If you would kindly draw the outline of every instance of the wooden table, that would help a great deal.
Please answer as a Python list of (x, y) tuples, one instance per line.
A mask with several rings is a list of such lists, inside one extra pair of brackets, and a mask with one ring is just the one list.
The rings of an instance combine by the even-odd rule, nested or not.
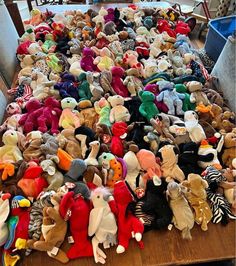
[[(196, 263), (231, 259), (235, 258), (235, 222), (231, 221), (227, 226), (223, 226), (220, 224), (209, 224), (209, 228), (207, 232), (203, 232), (197, 224), (191, 231), (193, 239), (192, 241), (182, 240), (181, 236), (181, 232), (174, 228), (170, 231), (166, 230), (158, 231), (152, 231), (145, 233), (143, 238), (145, 246), (143, 250), (140, 250), (136, 242), (132, 240), (128, 249), (124, 254), (116, 254), (115, 247), (104, 251), (107, 255), (106, 266), (158, 266), (183, 265)], [(62, 264), (49, 257), (46, 253), (35, 251), (28, 257), (23, 260), (20, 266), (61, 266)], [(72, 266), (93, 266), (97, 265), (92, 258), (82, 258), (71, 261), (65, 265)], [(67, 250), (68, 244), (62, 246), (63, 250)]]

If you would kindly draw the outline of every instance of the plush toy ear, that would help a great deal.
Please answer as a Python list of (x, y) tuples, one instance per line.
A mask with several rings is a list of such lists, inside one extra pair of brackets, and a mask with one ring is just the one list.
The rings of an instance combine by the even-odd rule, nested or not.
[(205, 189), (208, 188), (208, 182), (207, 181), (202, 179), (201, 184), (202, 182), (202, 184)]
[(190, 187), (190, 183), (186, 180), (182, 182), (181, 185), (188, 188)]
[(90, 213), (89, 219), (88, 234), (89, 236), (93, 236), (96, 232), (101, 222), (104, 210), (104, 208), (94, 208)]

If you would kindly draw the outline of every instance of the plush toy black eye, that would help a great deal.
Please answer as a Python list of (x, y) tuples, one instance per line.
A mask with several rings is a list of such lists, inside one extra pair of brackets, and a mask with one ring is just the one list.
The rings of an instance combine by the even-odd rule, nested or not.
[(102, 157), (105, 159), (108, 157), (106, 156)]
[(97, 196), (97, 198), (100, 198), (100, 196)]

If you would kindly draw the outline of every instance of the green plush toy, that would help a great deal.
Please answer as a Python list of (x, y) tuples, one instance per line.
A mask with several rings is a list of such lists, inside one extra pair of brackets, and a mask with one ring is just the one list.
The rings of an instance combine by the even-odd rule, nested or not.
[(152, 92), (146, 91), (140, 91), (139, 94), (140, 99), (141, 97), (142, 103), (139, 108), (139, 111), (143, 117), (144, 116), (148, 121), (152, 118), (156, 116), (159, 112), (159, 111), (154, 103), (155, 97), (155, 96)]
[(54, 52), (56, 48), (56, 44), (58, 44), (54, 41), (53, 36), (52, 34), (48, 34), (45, 36), (45, 40), (42, 46), (41, 45), (43, 52), (48, 53), (54, 53)]
[(92, 96), (90, 89), (90, 85), (88, 81), (87, 80), (87, 74), (84, 72), (82, 72), (78, 77), (78, 82), (79, 80), (80, 84), (78, 88), (79, 88), (79, 97), (80, 97), (79, 101), (85, 100), (89, 100), (93, 97)]
[(49, 68), (55, 73), (61, 73), (63, 69), (61, 62), (58, 57), (54, 54), (50, 54), (46, 57), (46, 61)]
[(177, 84), (175, 85), (175, 89), (178, 93), (182, 93), (186, 96), (185, 97), (183, 101), (183, 105), (182, 109), (184, 112), (190, 110), (195, 110), (196, 106), (195, 104), (190, 102), (190, 94), (186, 91), (188, 91), (185, 85), (183, 84)]

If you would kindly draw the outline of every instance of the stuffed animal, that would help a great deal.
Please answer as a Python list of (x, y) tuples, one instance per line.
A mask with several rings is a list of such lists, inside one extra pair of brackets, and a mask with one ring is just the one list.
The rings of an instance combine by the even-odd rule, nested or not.
[(181, 56), (179, 51), (175, 51), (174, 53), (170, 50), (168, 50), (167, 54), (172, 63), (173, 71), (174, 69), (174, 74), (177, 76), (181, 76), (185, 74), (187, 75), (191, 75), (192, 73), (192, 72), (191, 68), (186, 68), (188, 67), (184, 64), (184, 60), (182, 56)]
[(139, 73), (137, 69), (135, 68), (125, 71), (127, 75), (123, 82), (124, 85), (128, 87), (127, 88), (131, 96), (131, 97), (135, 96), (142, 90), (143, 86), (141, 80), (137, 77), (139, 77)]
[(142, 75), (144, 78), (148, 78), (152, 76), (154, 74), (158, 72), (158, 65), (156, 59), (152, 58), (147, 58), (149, 59), (142, 59), (141, 61), (144, 66), (143, 73), (143, 75)]
[(224, 151), (222, 155), (222, 161), (224, 165), (231, 168), (232, 166), (232, 162), (236, 156), (236, 129), (233, 129), (232, 132), (226, 133), (226, 135), (224, 137)]
[(87, 80), (87, 76), (85, 72), (82, 72), (78, 77), (78, 81), (80, 82), (78, 87), (79, 97), (80, 97), (79, 102), (85, 100), (90, 100), (92, 96), (90, 89), (90, 86), (88, 81)]
[(81, 68), (85, 71), (89, 71), (93, 72), (97, 70), (97, 66), (94, 63), (94, 54), (93, 50), (90, 49), (92, 48), (86, 47), (85, 47), (82, 52), (82, 57), (80, 63)]
[[(170, 82), (163, 80), (162, 81), (158, 81), (157, 84), (159, 87), (160, 93), (157, 97), (157, 101), (162, 101), (167, 105), (168, 109), (169, 109), (168, 114), (175, 115), (175, 113), (178, 115), (183, 115), (184, 113), (182, 109), (183, 102), (180, 100), (185, 98), (184, 94), (177, 93), (174, 89), (174, 84)], [(175, 109), (176, 107), (176, 111)]]
[(116, 203), (117, 209), (117, 214), (118, 236), (118, 245), (116, 251), (118, 253), (123, 253), (128, 248), (129, 242), (133, 236), (138, 243), (141, 249), (142, 247), (143, 249), (143, 244), (141, 240), (144, 229), (144, 227), (141, 221), (132, 214), (128, 212), (127, 211), (128, 204), (132, 202), (133, 200), (131, 193), (129, 191), (127, 186), (124, 181), (120, 181), (115, 183), (114, 188), (114, 198)]
[(236, 219), (236, 216), (234, 216), (231, 210), (231, 206), (227, 200), (221, 193), (217, 192), (217, 190), (220, 185), (223, 181), (226, 181), (226, 179), (222, 174), (222, 173), (212, 166), (208, 166), (210, 167), (207, 167), (203, 174), (203, 176), (204, 180), (208, 183), (207, 190), (207, 197), (210, 202), (211, 209), (213, 214), (212, 223), (217, 223), (221, 222), (225, 226), (228, 222), (228, 218), (232, 219)]
[(185, 35), (181, 34), (177, 34), (177, 36), (176, 40), (174, 44), (174, 48), (178, 48), (177, 49), (183, 57), (186, 54), (193, 54), (191, 47), (190, 41), (188, 37)]
[(109, 96), (108, 99), (107, 99), (110, 104), (112, 108), (110, 112), (110, 121), (111, 123), (120, 122), (129, 122), (130, 118), (130, 115), (128, 110), (125, 106), (124, 108), (124, 99), (122, 96), (118, 95), (113, 95), (115, 96)]
[(3, 135), (2, 137), (2, 141), (4, 145), (1, 147), (0, 148), (0, 162), (3, 163), (16, 163), (21, 160), (23, 160), (22, 154), (19, 148), (18, 147), (18, 142), (19, 140), (17, 132), (13, 130), (7, 130)]
[(26, 135), (25, 149), (23, 153), (23, 156), (25, 161), (38, 160), (40, 161), (45, 159), (45, 157), (41, 149), (40, 148), (43, 143), (42, 134), (40, 131), (32, 131)]
[(71, 97), (66, 97), (68, 98), (64, 98), (61, 102), (61, 106), (63, 110), (60, 117), (59, 122), (59, 126), (64, 128), (65, 129), (73, 129), (79, 127), (81, 124), (80, 119), (80, 115), (78, 111), (74, 110), (74, 109), (77, 105), (77, 103), (75, 99)]
[(116, 93), (117, 94), (123, 97), (128, 97), (129, 95), (129, 93), (127, 87), (123, 84), (123, 80), (122, 79), (125, 73), (124, 69), (122, 67), (114, 66), (111, 69), (112, 76), (112, 80), (111, 85), (113, 89)]
[(155, 104), (154, 105), (155, 96), (152, 92), (146, 91), (140, 91), (139, 94), (140, 99), (141, 97), (142, 103), (139, 108), (139, 113), (140, 111), (141, 115), (145, 117), (148, 121), (159, 113), (159, 112)]
[(136, 122), (140, 122), (145, 120), (146, 119), (142, 116), (140, 116), (139, 108), (142, 102), (139, 96), (135, 96), (135, 97), (130, 98), (125, 101), (124, 106), (129, 110), (130, 116), (130, 123)]
[(91, 150), (88, 156), (85, 160), (86, 165), (89, 166), (89, 165), (98, 166), (98, 162), (96, 158), (98, 154), (100, 147), (100, 142), (98, 141), (93, 141), (89, 143), (89, 145), (91, 148)]
[(151, 179), (156, 183), (154, 184), (159, 184), (161, 183), (161, 179), (160, 179), (162, 175), (161, 167), (160, 166), (156, 161), (155, 155), (150, 151), (149, 150), (141, 149), (142, 150), (138, 151), (136, 155), (142, 170), (146, 171), (145, 172), (143, 176), (143, 179), (147, 181), (147, 180)]
[(89, 83), (90, 88), (89, 88), (92, 95), (91, 100), (93, 102), (97, 101), (97, 100), (101, 99), (104, 94), (104, 91), (101, 85), (100, 84), (100, 74), (98, 73), (87, 72), (87, 80)]
[(68, 43), (69, 47), (70, 45), (70, 50), (71, 54), (81, 54), (81, 46), (82, 46), (80, 42), (77, 38), (72, 38)]
[(185, 239), (191, 240), (192, 238), (190, 231), (193, 228), (194, 224), (194, 217), (191, 209), (183, 193), (183, 187), (179, 184), (174, 181), (173, 181), (168, 184), (167, 189), (167, 194), (169, 197), (169, 203), (173, 213), (173, 222), (176, 228), (182, 231), (182, 238)]
[(186, 86), (189, 92), (191, 93), (190, 98), (190, 102), (192, 103), (196, 103), (197, 105), (201, 103), (205, 105), (206, 106), (210, 104), (210, 103), (206, 95), (202, 90), (203, 86), (202, 86), (201, 82), (197, 81), (190, 81), (188, 82), (187, 82)]
[(94, 60), (93, 62), (101, 72), (105, 70), (107, 70), (109, 71), (111, 67), (113, 67), (115, 65), (113, 59), (113, 55), (111, 51), (106, 47), (105, 47), (100, 50), (96, 47), (95, 46), (91, 48), (96, 54), (97, 56)]
[(99, 115), (98, 125), (99, 124), (104, 124), (110, 127), (111, 126), (110, 119), (110, 112), (111, 108), (109, 103), (104, 97), (94, 103), (95, 112), (96, 111)]
[(54, 85), (54, 89), (58, 90), (60, 94), (61, 98), (65, 98), (70, 97), (74, 98), (75, 100), (79, 100), (79, 96), (78, 87), (76, 83), (76, 80), (74, 76), (70, 74), (66, 73), (65, 72), (62, 76), (61, 74), (61, 80), (57, 83)]
[(7, 193), (1, 193), (0, 198), (0, 222), (0, 247), (4, 245), (8, 237), (9, 233), (8, 227), (6, 222), (10, 212), (10, 204), (9, 200), (11, 196), (11, 194)]
[(122, 157), (124, 156), (124, 149), (122, 141), (127, 135), (128, 126), (127, 125), (125, 122), (115, 122), (112, 126), (111, 130), (113, 135), (111, 141), (110, 149), (111, 151), (115, 156)]
[(96, 263), (100, 262), (104, 265), (106, 256), (104, 252), (98, 247), (99, 243), (103, 244), (104, 248), (108, 248), (116, 243), (116, 236), (117, 230), (116, 219), (109, 206), (108, 200), (111, 195), (106, 188), (96, 188), (91, 194), (91, 199), (94, 208), (91, 210), (89, 218), (88, 235), (93, 236), (92, 240), (94, 259)]
[(183, 172), (179, 167), (177, 163), (178, 162), (178, 158), (176, 154), (177, 152), (175, 146), (171, 145), (164, 145), (159, 151), (161, 159), (161, 171), (163, 172), (163, 176), (164, 176), (167, 182), (169, 182), (174, 179), (175, 179), (180, 182), (182, 182), (185, 178), (185, 176)]
[(109, 71), (104, 71), (100, 73), (100, 84), (103, 89), (105, 93), (109, 93), (110, 94), (115, 95), (116, 93), (113, 88), (111, 84), (112, 82), (112, 73)]
[(188, 176), (188, 180), (186, 180), (181, 184), (189, 189), (185, 192), (185, 194), (191, 207), (193, 208), (195, 216), (195, 222), (200, 225), (203, 231), (207, 231), (208, 227), (207, 224), (211, 221), (212, 217), (212, 212), (207, 202), (207, 195), (206, 190), (208, 187), (207, 181), (203, 180), (201, 176), (196, 174), (189, 174)]
[(185, 126), (188, 132), (189, 132), (189, 136), (191, 140), (197, 143), (201, 142), (202, 140), (206, 139), (206, 136), (204, 131), (202, 127), (198, 122), (198, 115), (193, 111), (186, 111), (184, 114), (184, 116)]
[(67, 252), (67, 256), (69, 259), (73, 259), (81, 257), (93, 257), (93, 251), (91, 243), (88, 238), (88, 234), (89, 218), (90, 209), (89, 202), (84, 199), (83, 196), (79, 195), (75, 196), (73, 192), (67, 192), (63, 197), (60, 204), (59, 211), (63, 219), (69, 221), (70, 229), (74, 243)]
[(190, 99), (190, 95), (187, 91), (187, 89), (185, 85), (183, 84), (175, 84), (175, 89), (177, 92), (185, 95), (185, 97), (183, 101), (183, 106), (182, 108), (184, 112), (185, 112), (189, 110), (195, 110), (196, 106), (196, 104), (191, 102)]

